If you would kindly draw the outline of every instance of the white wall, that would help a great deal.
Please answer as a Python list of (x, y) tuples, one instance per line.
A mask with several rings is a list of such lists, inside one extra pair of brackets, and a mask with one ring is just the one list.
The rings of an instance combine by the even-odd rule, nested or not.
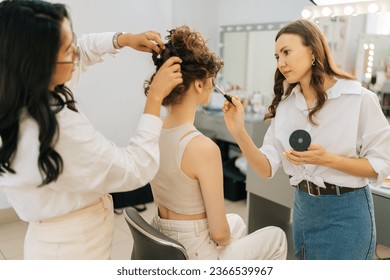
[[(154, 69), (151, 58), (151, 54), (138, 52), (130, 49), (125, 49), (115, 58), (108, 56), (103, 64), (97, 65), (84, 74), (78, 87), (75, 92), (82, 109), (87, 115), (95, 126), (99, 130), (118, 145), (124, 145), (135, 130), (138, 119), (142, 112), (145, 99), (143, 92), (143, 81), (149, 78)], [(172, 1), (140, 0), (117, 0), (113, 1), (101, 0), (64, 0), (71, 8), (73, 23), (76, 34), (80, 35), (84, 33), (106, 31), (123, 31), (138, 33), (152, 29), (164, 33), (167, 27), (171, 26), (172, 12)]]
[(204, 37), (208, 40), (208, 45), (214, 52), (218, 53), (218, 39), (219, 41), (218, 32), (219, 32), (218, 25), (218, 16), (219, 6), (220, 0), (173, 0), (173, 25), (177, 26), (186, 24), (193, 28), (197, 31), (201, 32)]
[[(297, 0), (291, 1), (277, 0), (167, 0), (59, 0), (51, 2), (62, 2), (69, 6), (76, 34), (80, 35), (87, 32), (116, 31), (142, 32), (151, 29), (158, 30), (164, 37), (167, 30), (179, 25), (187, 24), (199, 31), (208, 39), (210, 48), (218, 54), (219, 25), (292, 20), (299, 18), (302, 7), (310, 5), (308, 0)], [(138, 119), (143, 110), (143, 106), (145, 98), (143, 94), (143, 81), (148, 78), (153, 71), (153, 67), (150, 54), (139, 53), (131, 50), (125, 50), (114, 59), (108, 57), (103, 65), (98, 65), (86, 72), (75, 92), (79, 105), (97, 129), (118, 145), (124, 145), (135, 130)], [(0, 209), (10, 207), (4, 196), (0, 192)]]
[(304, 7), (314, 5), (308, 0), (295, 0), (291, 1), (285, 0), (239, 0), (241, 1), (233, 0), (219, 0), (218, 19), (219, 25), (243, 24), (256, 23), (278, 22), (285, 21), (292, 21), (301, 18), (301, 12)]

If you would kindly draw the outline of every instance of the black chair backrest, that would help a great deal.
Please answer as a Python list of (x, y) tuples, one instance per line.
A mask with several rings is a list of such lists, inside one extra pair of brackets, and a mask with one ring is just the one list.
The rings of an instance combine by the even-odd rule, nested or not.
[(124, 211), (124, 216), (132, 234), (134, 242), (131, 259), (136, 260), (184, 260), (189, 259), (185, 247), (177, 241), (169, 237), (162, 233), (147, 222), (143, 218), (133, 207), (127, 207)]

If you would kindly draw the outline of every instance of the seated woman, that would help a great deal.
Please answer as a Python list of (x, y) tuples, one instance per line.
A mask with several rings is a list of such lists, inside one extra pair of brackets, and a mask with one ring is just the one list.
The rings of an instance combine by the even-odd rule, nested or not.
[[(168, 110), (167, 114), (163, 121), (163, 128), (159, 142), (161, 154), (160, 159), (160, 168), (157, 175), (151, 182), (154, 199), (158, 207), (158, 213), (152, 222), (153, 226), (172, 238), (182, 243), (187, 250), (190, 259), (286, 259), (287, 245), (285, 234), (279, 227), (266, 227), (246, 236), (246, 226), (241, 217), (236, 214), (226, 214), (224, 204), (222, 163), (219, 147), (210, 139), (202, 134), (194, 127), (195, 113), (198, 106), (209, 103), (214, 85), (214, 79), (223, 65), (222, 61), (210, 51), (201, 35), (186, 26), (182, 26), (170, 31), (167, 40), (166, 47), (160, 55), (154, 54), (153, 59), (156, 66), (156, 72), (166, 60), (173, 56), (177, 56), (182, 59), (181, 68), (183, 83), (175, 87), (162, 103)], [(145, 85), (145, 94), (149, 92), (154, 76)]]

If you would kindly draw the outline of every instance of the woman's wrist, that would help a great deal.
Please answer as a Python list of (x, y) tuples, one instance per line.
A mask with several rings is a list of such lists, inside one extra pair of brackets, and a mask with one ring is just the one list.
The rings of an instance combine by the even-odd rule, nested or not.
[(125, 33), (123, 32), (118, 32), (113, 35), (113, 37), (112, 42), (115, 49), (120, 49), (124, 47), (125, 46), (124, 37)]

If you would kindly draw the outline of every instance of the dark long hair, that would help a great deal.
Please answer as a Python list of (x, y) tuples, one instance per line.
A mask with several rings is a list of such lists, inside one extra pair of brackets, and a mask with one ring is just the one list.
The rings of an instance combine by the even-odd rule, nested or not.
[[(309, 111), (308, 117), (311, 123), (315, 125), (314, 117), (315, 113), (319, 111), (324, 105), (327, 99), (327, 95), (323, 87), (326, 76), (348, 79), (356, 79), (355, 77), (339, 69), (333, 61), (328, 45), (324, 36), (319, 28), (312, 22), (308, 20), (300, 19), (287, 25), (280, 30), (276, 36), (275, 43), (282, 34), (295, 34), (301, 37), (303, 45), (309, 47), (312, 51), (315, 59), (315, 63), (312, 67), (312, 73), (310, 85), (315, 91), (317, 102), (315, 107)], [(292, 90), (298, 83), (288, 84), (286, 89), (284, 85), (286, 79), (280, 71), (277, 68), (274, 77), (274, 97), (272, 102), (268, 109), (268, 112), (263, 119), (267, 119), (275, 117), (277, 108), (282, 99), (290, 95)]]
[[(190, 86), (193, 81), (198, 80), (204, 80), (210, 77), (215, 77), (219, 71), (223, 66), (222, 60), (217, 56), (211, 52), (200, 33), (192, 30), (187, 26), (181, 26), (169, 31), (169, 35), (165, 38), (169, 41), (165, 45), (165, 49), (160, 54), (154, 53), (152, 57), (156, 68), (156, 73), (166, 60), (173, 56), (177, 56), (181, 58), (181, 71), (183, 79), (183, 83), (175, 87), (168, 96), (166, 96), (161, 105), (168, 106), (180, 103), (183, 96)], [(146, 96), (148, 93), (150, 85), (155, 75), (155, 72), (150, 79), (150, 81), (145, 81), (144, 91)]]
[(0, 174), (7, 172), (16, 173), (12, 166), (12, 161), (17, 149), (20, 115), (24, 109), (36, 121), (39, 127), (39, 138), (40, 144), (39, 151), (38, 166), (43, 178), (42, 186), (57, 179), (63, 168), (63, 162), (61, 157), (53, 148), (57, 140), (58, 134), (58, 123), (54, 115), (66, 105), (71, 109), (76, 110), (72, 93), (63, 85), (58, 85), (53, 93), (49, 89), (57, 58), (60, 47), (62, 21), (69, 16), (64, 5), (60, 4), (53, 4), (42, 1), (16, 0), (7, 0), (0, 3), (0, 135), (1, 139), (0, 158)]

